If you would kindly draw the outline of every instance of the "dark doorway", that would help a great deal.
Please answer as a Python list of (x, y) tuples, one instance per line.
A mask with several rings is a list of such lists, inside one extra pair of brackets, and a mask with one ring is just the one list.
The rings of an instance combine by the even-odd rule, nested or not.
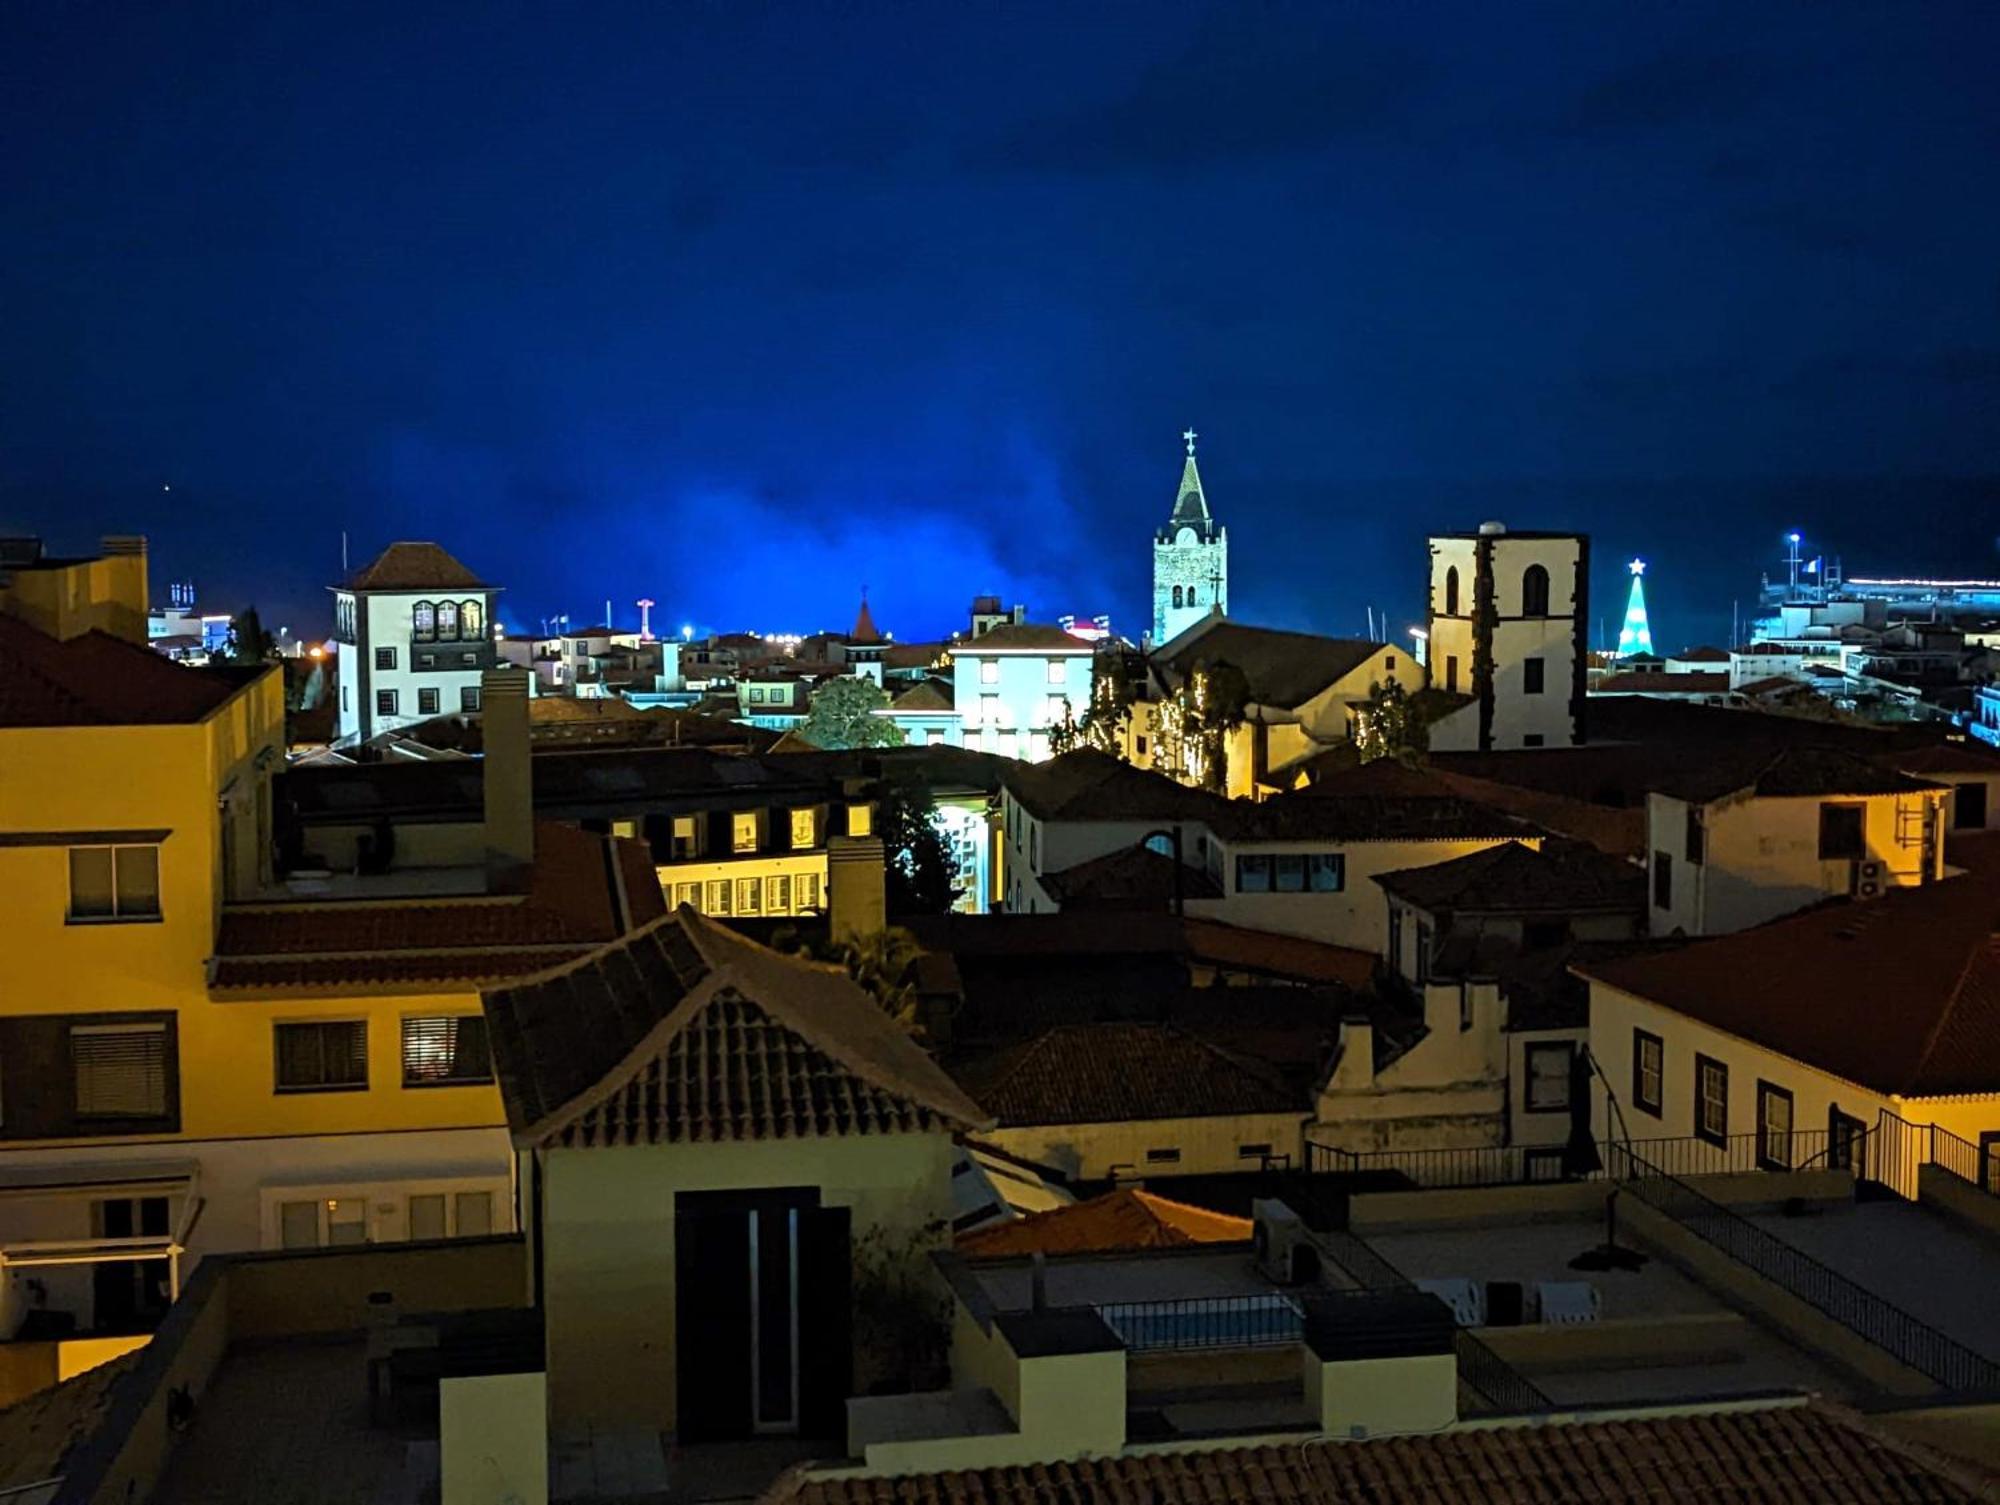
[[(165, 1258), (144, 1260), (107, 1260), (94, 1265), (92, 1329), (104, 1333), (148, 1332), (160, 1322), (171, 1302), (169, 1261)], [(165, 1238), (170, 1232), (170, 1199), (162, 1197), (104, 1199), (95, 1204), (93, 1221), (97, 1237), (110, 1239)]]
[(681, 1194), (676, 1202), (676, 1357), (680, 1441), (701, 1442), (769, 1435), (843, 1436), (851, 1379), (850, 1216), (847, 1208), (819, 1208), (817, 1188), (788, 1188), (753, 1192)]
[(1835, 1106), (1829, 1108), (1829, 1139), (1826, 1162), (1830, 1168), (1851, 1170), (1858, 1178), (1866, 1172), (1863, 1157), (1866, 1129), (1862, 1121), (1844, 1114)]

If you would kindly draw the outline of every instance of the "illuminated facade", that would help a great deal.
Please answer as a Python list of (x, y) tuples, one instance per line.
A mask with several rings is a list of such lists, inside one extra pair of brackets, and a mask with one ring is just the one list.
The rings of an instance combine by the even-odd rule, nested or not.
[(334, 589), (339, 699), (336, 711), (336, 742), (366, 741), (377, 734), (445, 714), (470, 713), (480, 710), (480, 674), (496, 665), (492, 612), (496, 591), (435, 543), (397, 542)]
[(1216, 523), (1207, 505), (1195, 458), (1195, 431), (1185, 431), (1186, 459), (1175, 506), (1167, 523), (1156, 532), (1154, 540), (1152, 640), (1155, 646), (1163, 645), (1214, 611), (1226, 615), (1228, 600), (1226, 529)]

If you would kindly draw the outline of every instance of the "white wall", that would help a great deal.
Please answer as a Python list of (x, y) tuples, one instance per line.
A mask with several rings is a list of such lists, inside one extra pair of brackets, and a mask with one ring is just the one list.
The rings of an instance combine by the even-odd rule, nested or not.
[[(461, 711), (463, 690), (478, 690), (486, 646), (493, 632), (491, 596), (485, 591), (451, 592), (367, 593), (356, 598), (357, 628), (365, 642), (337, 644), (341, 695), (336, 724), (340, 737), (358, 734), (363, 726), (363, 703), (368, 707), (367, 725), (370, 735)], [(412, 608), (419, 600), (460, 602), (467, 599), (480, 601), (486, 637), (467, 641), (447, 640), (421, 645), (412, 643)], [(391, 717), (373, 713), (377, 691), (395, 690), (398, 710)], [(438, 702), (435, 712), (420, 711), (419, 690), (436, 689)], [(377, 648), (395, 649), (395, 669), (375, 668)], [(419, 671), (413, 662), (417, 652), (436, 653), (438, 668)], [(456, 661), (470, 651), (478, 661), (467, 667)]]
[[(1062, 718), (1049, 715), (1051, 698), (1068, 698), (1074, 716), (1080, 718), (1090, 702), (1093, 656), (1088, 646), (1079, 639), (1076, 652), (990, 651), (973, 642), (953, 648), (954, 705), (959, 719), (961, 745), (1034, 762), (1049, 757), (1047, 728)], [(986, 683), (981, 665), (997, 665), (997, 682)], [(988, 723), (989, 696), (999, 714), (998, 729)], [(1051, 662), (1062, 665), (1062, 681), (1050, 681)]]
[[(1488, 747), (1495, 749), (1571, 745), (1574, 727), (1571, 706), (1577, 662), (1585, 640), (1577, 627), (1580, 538), (1573, 536), (1538, 537), (1502, 534), (1486, 539), (1446, 536), (1431, 538), (1429, 665), (1433, 686), (1473, 694), (1478, 670), (1473, 616), (1479, 600), (1479, 544), (1490, 543), (1494, 623), (1491, 646), (1492, 714)], [(1442, 751), (1478, 749), (1479, 717), (1474, 708), (1432, 728), (1432, 748)], [(1549, 576), (1549, 616), (1523, 617), (1524, 571), (1537, 563)], [(1533, 658), (1542, 661), (1543, 689), (1532, 694), (1527, 688), (1525, 664)], [(1458, 571), (1458, 613), (1447, 614), (1447, 575), (1453, 567)], [(1457, 660), (1456, 683), (1450, 666)]]
[[(979, 1137), (1008, 1153), (1054, 1168), (1076, 1179), (1104, 1179), (1116, 1173), (1122, 1179), (1231, 1172), (1260, 1167), (1261, 1160), (1240, 1154), (1245, 1145), (1270, 1144), (1275, 1155), (1290, 1155), (1293, 1167), (1302, 1164), (1303, 1128), (1310, 1116), (1302, 1109), (1297, 1113), (1226, 1116), (1105, 1123), (1007, 1127), (986, 1131)], [(1178, 1151), (1178, 1160), (1148, 1160), (1149, 1152)]]

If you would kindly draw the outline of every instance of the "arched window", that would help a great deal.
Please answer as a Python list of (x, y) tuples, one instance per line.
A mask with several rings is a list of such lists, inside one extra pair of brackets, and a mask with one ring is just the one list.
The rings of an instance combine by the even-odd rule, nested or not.
[(1189, 586), (1187, 593), (1187, 604), (1191, 607), (1197, 605), (1199, 600), (1197, 587)]
[(481, 601), (474, 599), (461, 602), (459, 609), (459, 628), (461, 637), (468, 639), (477, 639), (483, 635), (483, 605)]
[(458, 635), (458, 608), (456, 603), (449, 601), (438, 603), (437, 612), (437, 634), (440, 639), (447, 640), (455, 639)]
[(1448, 567), (1445, 579), (1444, 596), (1444, 613), (1449, 616), (1459, 615), (1460, 604), (1459, 585), (1459, 575), (1456, 566)]
[(1547, 570), (1539, 564), (1532, 564), (1524, 571), (1522, 583), (1522, 615), (1533, 617), (1545, 617), (1549, 614), (1550, 580)]
[(1183, 588), (1179, 586), (1174, 586), (1172, 593), (1172, 603), (1175, 608), (1179, 608), (1183, 606), (1184, 602), (1184, 595)]
[(419, 640), (433, 640), (436, 634), (435, 608), (430, 601), (417, 601), (413, 607), (413, 636)]

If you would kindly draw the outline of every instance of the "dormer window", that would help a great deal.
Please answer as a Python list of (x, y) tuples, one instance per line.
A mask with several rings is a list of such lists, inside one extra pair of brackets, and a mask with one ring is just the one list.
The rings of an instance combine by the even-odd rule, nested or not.
[(461, 638), (474, 639), (483, 636), (483, 603), (476, 599), (463, 601), (459, 607), (459, 630)]
[(436, 636), (436, 610), (433, 603), (426, 600), (415, 603), (413, 610), (413, 635), (416, 639), (424, 641), (434, 640)]
[(442, 639), (456, 639), (459, 635), (458, 606), (454, 601), (439, 602), (437, 608), (437, 636)]

